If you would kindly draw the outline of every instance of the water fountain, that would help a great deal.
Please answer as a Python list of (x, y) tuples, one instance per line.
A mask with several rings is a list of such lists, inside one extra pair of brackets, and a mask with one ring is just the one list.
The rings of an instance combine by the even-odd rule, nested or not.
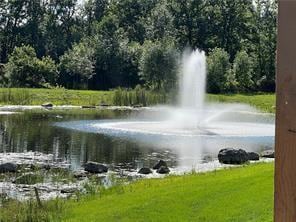
[[(186, 50), (183, 56), (180, 77), (179, 102), (177, 106), (166, 106), (149, 108), (142, 111), (145, 115), (138, 115), (127, 119), (115, 120), (84, 121), (66, 122), (59, 123), (58, 126), (88, 132), (104, 134), (113, 137), (127, 138), (160, 149), (173, 149), (186, 163), (181, 165), (192, 166), (202, 158), (203, 154), (211, 153), (212, 155), (216, 156), (219, 149), (226, 147), (232, 147), (243, 148), (251, 151), (260, 149), (265, 146), (272, 146), (274, 133), (274, 119), (273, 115), (260, 113), (254, 108), (247, 105), (237, 104), (211, 103), (205, 103), (206, 77), (206, 60), (205, 53), (198, 50), (192, 51)], [(187, 160), (191, 158), (192, 162)]]

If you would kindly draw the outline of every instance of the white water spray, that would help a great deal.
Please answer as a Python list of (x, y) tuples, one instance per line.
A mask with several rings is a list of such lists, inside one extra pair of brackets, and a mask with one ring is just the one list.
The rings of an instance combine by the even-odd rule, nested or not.
[(182, 67), (182, 74), (180, 80), (180, 102), (181, 108), (193, 108), (199, 110), (203, 110), (204, 106), (206, 79), (206, 57), (203, 51), (196, 50), (191, 53), (185, 52), (183, 56)]
[(192, 129), (201, 127), (204, 114), (204, 105), (206, 86), (206, 57), (203, 51), (196, 50), (194, 51), (186, 50), (183, 55), (181, 70), (180, 81), (179, 96), (180, 104), (178, 108), (176, 109), (172, 118), (173, 119), (169, 120), (174, 122), (176, 127), (183, 128)]

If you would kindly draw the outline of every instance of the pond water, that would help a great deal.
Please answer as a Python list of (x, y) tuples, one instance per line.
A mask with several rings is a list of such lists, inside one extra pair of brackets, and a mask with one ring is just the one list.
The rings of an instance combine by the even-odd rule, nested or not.
[[(207, 162), (216, 158), (219, 150), (226, 147), (242, 148), (248, 151), (260, 151), (273, 148), (274, 116), (255, 112), (244, 112), (240, 111), (228, 112), (215, 128), (228, 127), (229, 118), (239, 131), (247, 127), (252, 133), (247, 136), (233, 135), (222, 136), (209, 134), (194, 134), (185, 131), (177, 132), (172, 132), (161, 123), (162, 128), (150, 129), (152, 120), (154, 124), (168, 113), (158, 111), (162, 108), (120, 110), (116, 109), (59, 109), (47, 110), (37, 109), (18, 111), (12, 114), (4, 113), (0, 116), (0, 152), (19, 152), (36, 151), (53, 154), (55, 159), (70, 162), (72, 170), (78, 168), (87, 161), (94, 161), (118, 167), (136, 169), (143, 166), (152, 167), (158, 159), (165, 159), (168, 163), (169, 167), (190, 169), (201, 163)], [(247, 124), (256, 122), (256, 127), (253, 132), (253, 125)], [(257, 135), (256, 130), (264, 132)]]

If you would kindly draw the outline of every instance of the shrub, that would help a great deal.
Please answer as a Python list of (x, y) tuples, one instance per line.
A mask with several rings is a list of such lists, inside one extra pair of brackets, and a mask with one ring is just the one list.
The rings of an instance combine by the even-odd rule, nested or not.
[(35, 50), (30, 46), (23, 46), (19, 47), (16, 47), (9, 57), (9, 61), (5, 66), (4, 70), (9, 86), (16, 87), (43, 87), (47, 83), (54, 84), (57, 76), (57, 68), (53, 60), (49, 57), (44, 57), (41, 59), (37, 58)]

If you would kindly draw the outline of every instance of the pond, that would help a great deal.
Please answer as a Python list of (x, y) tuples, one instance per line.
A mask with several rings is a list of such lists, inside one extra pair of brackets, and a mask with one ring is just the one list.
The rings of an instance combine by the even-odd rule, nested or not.
[[(151, 128), (151, 122), (155, 123), (167, 115), (167, 111), (163, 112), (165, 108), (157, 107), (155, 108), (125, 109), (98, 108), (90, 109), (71, 108), (73, 109), (57, 108), (51, 110), (39, 109), (22, 110), (11, 114), (7, 113), (0, 114), (0, 152), (18, 152), (37, 151), (47, 154), (53, 154), (55, 160), (67, 161), (73, 170), (79, 168), (87, 161), (93, 161), (117, 167), (135, 169), (145, 166), (152, 167), (159, 158), (167, 161), (169, 167), (189, 170), (203, 163), (217, 159), (217, 154), (220, 149), (228, 147), (242, 148), (248, 151), (255, 151), (259, 152), (265, 149), (273, 148), (274, 138), (274, 115), (238, 110), (222, 114), (223, 120), (214, 128), (227, 127), (231, 120), (231, 126), (236, 125), (237, 129), (246, 130), (247, 123), (256, 122), (256, 129), (251, 124), (247, 130), (254, 133), (247, 136), (231, 135), (222, 136), (209, 134), (194, 133), (185, 131), (172, 131), (162, 124), (162, 128), (156, 127)], [(257, 134), (256, 130), (266, 132)]]

